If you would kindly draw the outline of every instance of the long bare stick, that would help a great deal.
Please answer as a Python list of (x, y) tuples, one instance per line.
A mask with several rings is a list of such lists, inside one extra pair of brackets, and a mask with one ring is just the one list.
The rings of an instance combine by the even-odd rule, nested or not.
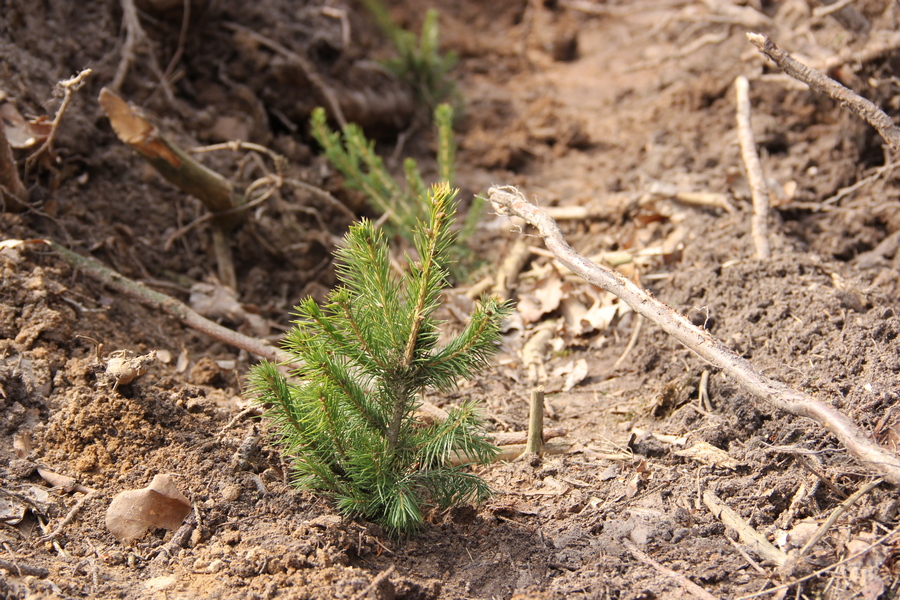
[(232, 346), (246, 350), (255, 355), (273, 362), (290, 363), (294, 360), (286, 353), (259, 339), (250, 337), (222, 326), (202, 316), (177, 299), (158, 292), (127, 278), (96, 260), (73, 252), (55, 242), (46, 240), (28, 240), (32, 242), (47, 244), (68, 262), (109, 287), (169, 314), (188, 326)]
[(884, 477), (889, 483), (900, 484), (900, 457), (883, 449), (871, 439), (850, 419), (837, 409), (814, 398), (758, 373), (749, 362), (728, 348), (719, 340), (652, 296), (621, 274), (596, 264), (576, 253), (564, 239), (558, 225), (540, 209), (527, 201), (515, 187), (492, 187), (489, 191), (490, 198), (499, 214), (518, 215), (537, 228), (547, 247), (565, 266), (589, 282), (617, 296), (637, 313), (652, 321), (685, 346), (733, 378), (741, 387), (760, 400), (787, 413), (812, 419), (832, 433), (860, 463)]
[(900, 151), (900, 128), (896, 127), (890, 117), (872, 102), (860, 96), (836, 81), (796, 60), (787, 52), (778, 47), (771, 39), (764, 35), (755, 33), (747, 33), (748, 38), (760, 51), (771, 59), (788, 75), (808, 85), (811, 89), (829, 96), (851, 111), (867, 121), (895, 151)]
[(767, 222), (769, 206), (769, 194), (759, 159), (751, 125), (750, 115), (749, 84), (747, 78), (743, 76), (738, 76), (735, 81), (737, 112), (737, 129), (742, 158), (745, 166), (753, 204), (753, 215), (751, 219), (751, 233), (754, 243), (757, 259), (762, 260), (770, 259), (770, 249), (767, 233)]

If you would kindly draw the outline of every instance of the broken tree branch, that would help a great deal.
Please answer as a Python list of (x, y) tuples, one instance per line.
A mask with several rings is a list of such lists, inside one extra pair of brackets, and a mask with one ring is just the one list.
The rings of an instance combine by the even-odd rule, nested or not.
[(245, 350), (257, 356), (276, 363), (293, 363), (292, 358), (286, 353), (259, 339), (247, 336), (218, 324), (202, 316), (179, 300), (151, 289), (126, 277), (104, 265), (95, 259), (78, 254), (53, 241), (45, 240), (28, 240), (28, 242), (46, 244), (73, 266), (81, 269), (93, 278), (113, 289), (132, 297), (145, 304), (160, 310), (176, 318), (186, 325), (231, 346)]
[(748, 39), (764, 54), (772, 60), (788, 75), (806, 84), (815, 91), (826, 94), (868, 122), (890, 146), (893, 151), (900, 151), (900, 130), (886, 113), (873, 103), (825, 75), (797, 61), (786, 51), (781, 49), (767, 36), (755, 33), (747, 33)]
[(742, 159), (744, 163), (751, 194), (753, 209), (753, 214), (751, 218), (751, 235), (754, 243), (757, 260), (767, 260), (771, 255), (767, 232), (767, 222), (769, 207), (769, 194), (758, 155), (750, 120), (749, 81), (743, 76), (738, 76), (735, 81), (737, 113), (737, 127)]
[(230, 232), (243, 223), (246, 214), (244, 197), (229, 180), (197, 161), (162, 134), (157, 127), (131, 107), (128, 103), (107, 88), (102, 88), (98, 98), (118, 138), (137, 152), (168, 181), (201, 201), (212, 214), (214, 249), (217, 262), (219, 279), (234, 290), (238, 288), (230, 247)]
[(652, 321), (682, 344), (731, 377), (745, 390), (767, 404), (790, 414), (810, 418), (834, 434), (854, 457), (867, 468), (881, 475), (890, 483), (900, 484), (900, 457), (882, 448), (868, 436), (849, 418), (837, 409), (814, 398), (758, 373), (748, 361), (735, 353), (704, 329), (696, 326), (669, 306), (661, 302), (619, 273), (596, 264), (576, 253), (565, 240), (557, 224), (540, 209), (527, 201), (515, 187), (491, 187), (489, 196), (499, 214), (518, 215), (537, 228), (547, 247), (565, 266), (589, 282), (617, 296), (637, 313)]

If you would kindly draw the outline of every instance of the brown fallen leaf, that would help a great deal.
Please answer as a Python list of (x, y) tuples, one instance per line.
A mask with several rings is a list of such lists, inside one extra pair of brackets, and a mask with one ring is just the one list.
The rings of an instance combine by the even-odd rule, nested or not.
[(111, 353), (107, 361), (106, 375), (113, 384), (113, 392), (117, 389), (119, 385), (127, 385), (146, 372), (157, 360), (156, 352), (152, 351), (146, 355), (134, 356), (128, 351), (121, 350)]
[(121, 492), (112, 501), (106, 513), (106, 526), (119, 542), (129, 542), (138, 538), (150, 529), (161, 528), (172, 530), (178, 529), (191, 511), (191, 503), (175, 486), (169, 475), (157, 474), (147, 488)]

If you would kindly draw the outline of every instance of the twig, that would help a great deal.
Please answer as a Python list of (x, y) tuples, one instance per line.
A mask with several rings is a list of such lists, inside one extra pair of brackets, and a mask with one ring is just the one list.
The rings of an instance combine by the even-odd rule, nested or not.
[(752, 568), (765, 577), (768, 577), (768, 574), (736, 541), (731, 539), (728, 535), (724, 535), (725, 538), (748, 563)]
[(775, 592), (788, 589), (803, 582), (823, 574), (836, 568), (842, 565), (853, 561), (864, 555), (896, 534), (900, 532), (900, 526), (899, 526), (876, 540), (864, 549), (835, 563), (793, 581), (749, 595), (739, 597), (734, 600), (749, 600)]
[[(504, 444), (498, 446), (500, 452), (493, 458), (493, 462), (514, 461), (521, 456), (525, 451), (526, 445), (523, 443), (519, 444)], [(555, 455), (564, 454), (570, 451), (572, 447), (572, 443), (564, 442), (550, 442), (543, 445), (543, 451), (544, 455)], [(465, 454), (454, 453), (449, 460), (450, 465), (457, 466), (476, 463), (476, 459)]]
[(625, 545), (633, 556), (640, 561), (652, 567), (664, 575), (675, 580), (686, 592), (702, 600), (717, 600), (717, 597), (713, 595), (689, 579), (684, 575), (660, 564), (638, 548), (632, 541), (624, 540)]
[(755, 33), (747, 33), (747, 37), (760, 51), (771, 59), (788, 75), (806, 84), (815, 91), (826, 94), (848, 109), (867, 121), (876, 130), (895, 152), (900, 151), (900, 129), (894, 125), (890, 117), (873, 103), (825, 75), (797, 61), (787, 52), (778, 47), (771, 39), (764, 35)]
[(702, 496), (703, 502), (716, 518), (720, 519), (725, 525), (737, 531), (742, 542), (751, 548), (757, 555), (774, 563), (780, 567), (787, 563), (789, 556), (774, 546), (761, 534), (744, 521), (737, 513), (726, 505), (710, 490), (705, 490)]
[(735, 80), (737, 115), (737, 127), (742, 159), (745, 166), (753, 204), (753, 215), (751, 219), (751, 233), (755, 248), (757, 260), (768, 260), (771, 255), (769, 243), (767, 222), (769, 207), (769, 193), (762, 170), (752, 129), (750, 115), (749, 84), (747, 78), (739, 75)]
[(139, 301), (162, 311), (178, 319), (184, 324), (229, 345), (245, 350), (255, 355), (273, 362), (282, 363), (294, 362), (288, 354), (259, 339), (250, 337), (224, 327), (202, 316), (177, 299), (148, 288), (120, 274), (92, 258), (80, 255), (67, 249), (55, 242), (46, 240), (29, 240), (30, 242), (46, 244), (72, 265), (83, 270), (89, 275), (102, 283)]
[(43, 153), (50, 150), (54, 139), (58, 130), (64, 114), (71, 100), (73, 94), (82, 87), (87, 77), (92, 73), (92, 69), (84, 69), (77, 75), (69, 79), (62, 81), (57, 84), (57, 90), (62, 88), (63, 92), (63, 100), (51, 124), (49, 133), (40, 147), (26, 159), (26, 171), (28, 171), (39, 159)]
[(701, 374), (701, 378), (698, 387), (698, 399), (704, 409), (709, 412), (712, 412), (712, 407), (710, 402), (708, 385), (709, 381), (709, 370), (704, 369)]
[(900, 457), (882, 448), (870, 438), (849, 418), (837, 409), (814, 398), (758, 373), (749, 362), (728, 348), (719, 340), (643, 290), (620, 273), (593, 263), (575, 252), (565, 241), (557, 224), (531, 203), (514, 187), (492, 187), (488, 192), (496, 210), (502, 214), (516, 214), (537, 228), (546, 245), (565, 266), (589, 282), (617, 296), (639, 314), (650, 320), (692, 351), (736, 380), (741, 387), (757, 398), (787, 413), (812, 419), (834, 434), (851, 454), (866, 467), (880, 474), (890, 483), (900, 484)]
[(87, 502), (91, 500), (99, 494), (94, 490), (90, 490), (87, 494), (77, 501), (75, 505), (70, 510), (65, 517), (53, 531), (37, 539), (37, 542), (43, 543), (54, 539), (61, 534), (63, 529), (74, 520), (80, 510), (85, 506)]
[(395, 571), (395, 566), (391, 565), (388, 569), (380, 573), (370, 582), (368, 586), (355, 595), (352, 600), (363, 600), (370, 592), (374, 590), (392, 575)]
[(859, 180), (853, 184), (840, 189), (830, 197), (820, 203), (814, 212), (821, 211), (826, 207), (839, 201), (846, 196), (854, 192), (858, 189), (876, 180), (900, 166), (900, 162), (886, 162), (888, 163), (875, 169), (873, 173)]
[(841, 515), (863, 496), (882, 483), (884, 481), (879, 478), (865, 485), (845, 500), (836, 508), (832, 512), (827, 519), (801, 549), (798, 556), (804, 557), (811, 549), (828, 531)]
[(228, 231), (242, 223), (246, 212), (242, 210), (232, 210), (242, 208), (244, 198), (225, 177), (203, 165), (163, 135), (157, 127), (131, 107), (128, 103), (107, 88), (102, 88), (99, 97), (99, 101), (119, 139), (141, 155), (149, 163), (168, 181), (201, 201), (215, 216), (215, 223)]
[(320, 94), (328, 106), (330, 112), (341, 128), (345, 128), (348, 124), (336, 95), (325, 83), (310, 61), (273, 40), (237, 23), (225, 23), (224, 27), (243, 34), (260, 44), (272, 50), (286, 58), (298, 66), (312, 85)]
[(183, 0), (183, 7), (182, 22), (177, 43), (176, 50), (163, 74), (163, 79), (167, 81), (174, 71), (183, 54), (191, 18), (191, 0)]
[(635, 321), (634, 329), (625, 349), (613, 365), (611, 369), (613, 371), (621, 364), (635, 346), (637, 342), (645, 318), (642, 315), (638, 314)]
[(119, 91), (137, 54), (137, 48), (141, 45), (145, 45), (150, 64), (150, 68), (159, 79), (161, 87), (170, 103), (174, 100), (173, 92), (153, 53), (151, 44), (140, 22), (134, 0), (120, 0), (121, 7), (123, 12), (123, 22), (126, 33), (126, 37), (122, 51), (122, 56), (113, 79), (109, 87), (115, 91)]

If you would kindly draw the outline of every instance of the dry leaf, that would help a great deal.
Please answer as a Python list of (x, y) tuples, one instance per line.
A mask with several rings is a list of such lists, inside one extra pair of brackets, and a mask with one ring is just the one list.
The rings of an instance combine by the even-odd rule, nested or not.
[(580, 383), (588, 376), (588, 367), (586, 359), (577, 359), (571, 372), (567, 377), (563, 385), (562, 390), (563, 392), (567, 392)]
[(119, 385), (127, 385), (146, 372), (157, 361), (156, 352), (152, 351), (146, 355), (136, 356), (131, 356), (128, 351), (121, 350), (111, 353), (107, 363), (106, 374), (109, 379), (114, 383), (113, 390), (116, 390)]
[(44, 142), (52, 129), (51, 123), (44, 116), (33, 119), (26, 120), (14, 105), (7, 103), (0, 104), (0, 118), (4, 123), (7, 140), (11, 147), (19, 149), (31, 148)]
[(712, 465), (729, 469), (735, 469), (740, 463), (728, 454), (728, 453), (705, 442), (697, 442), (689, 448), (681, 451), (674, 452), (675, 455), (688, 458), (708, 465)]
[(106, 526), (119, 542), (130, 542), (141, 536), (150, 529), (161, 528), (172, 530), (178, 529), (191, 511), (191, 505), (187, 498), (177, 489), (169, 476), (164, 474), (157, 474), (147, 488), (123, 491), (113, 499), (106, 513)]
[(204, 282), (195, 284), (191, 287), (189, 303), (190, 307), (201, 315), (213, 320), (225, 319), (236, 324), (242, 324), (245, 319), (245, 311), (237, 299), (237, 293), (230, 288), (217, 282), (209, 283)]

